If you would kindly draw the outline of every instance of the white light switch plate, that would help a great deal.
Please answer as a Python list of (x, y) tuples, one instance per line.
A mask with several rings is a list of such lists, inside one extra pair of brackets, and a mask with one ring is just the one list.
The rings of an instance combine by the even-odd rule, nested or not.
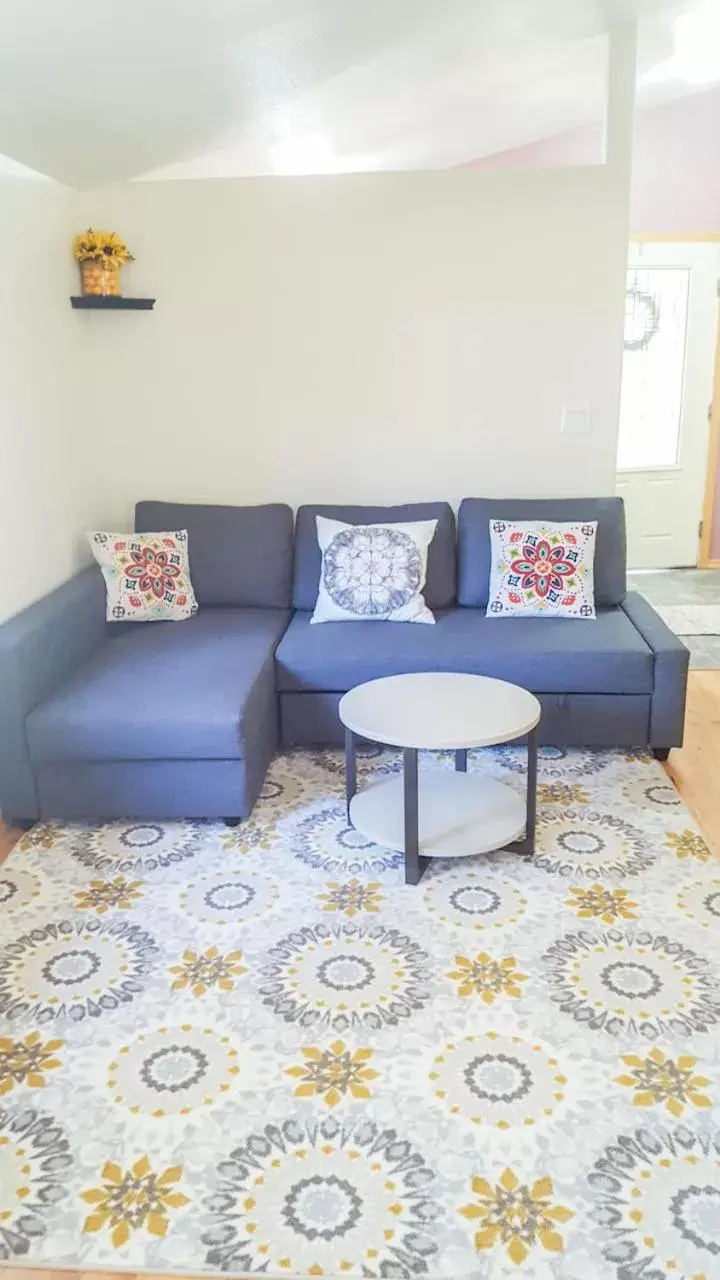
[(591, 407), (589, 403), (578, 403), (562, 405), (561, 424), (561, 433), (566, 434), (578, 435), (590, 433), (591, 428)]

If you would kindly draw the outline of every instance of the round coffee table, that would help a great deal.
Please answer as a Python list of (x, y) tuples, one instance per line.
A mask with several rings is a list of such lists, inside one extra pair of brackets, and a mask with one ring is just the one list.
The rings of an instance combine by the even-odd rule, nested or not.
[[(541, 713), (540, 703), (531, 693), (511, 683), (482, 676), (433, 672), (385, 677), (357, 686), (340, 699), (339, 716), (345, 728), (347, 817), (354, 827), (375, 843), (405, 852), (405, 882), (417, 885), (431, 857), (453, 858), (508, 848), (529, 856), (534, 853), (536, 812), (537, 728)], [(501, 781), (467, 772), (467, 749), (506, 743), (526, 735), (528, 747), (527, 791), (525, 799)], [(356, 737), (404, 749), (404, 775), (374, 783), (357, 793)], [(445, 750), (455, 751), (455, 770), (423, 769), (418, 777), (418, 750)]]

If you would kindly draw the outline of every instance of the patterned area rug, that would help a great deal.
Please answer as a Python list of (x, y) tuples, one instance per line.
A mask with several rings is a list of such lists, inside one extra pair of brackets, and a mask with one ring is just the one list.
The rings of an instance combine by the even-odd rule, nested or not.
[[(0, 871), (0, 1258), (32, 1266), (333, 1277), (561, 1277), (565, 1280), (716, 1280), (720, 1273), (720, 869), (659, 766), (643, 755), (541, 751), (539, 853), (532, 864), (508, 853), (433, 865), (418, 888), (404, 886), (400, 856), (366, 843), (344, 821), (342, 758), (336, 753), (297, 754), (277, 759), (253, 820), (233, 832), (218, 824), (139, 823), (88, 828), (44, 825), (27, 834)], [(476, 755), (470, 764), (523, 787), (523, 753), (507, 748)], [(364, 775), (399, 768), (394, 755), (375, 753), (362, 760)]]
[(679, 636), (689, 636), (720, 635), (720, 605), (708, 604), (698, 604), (696, 605), (654, 605), (656, 610), (671, 629)]

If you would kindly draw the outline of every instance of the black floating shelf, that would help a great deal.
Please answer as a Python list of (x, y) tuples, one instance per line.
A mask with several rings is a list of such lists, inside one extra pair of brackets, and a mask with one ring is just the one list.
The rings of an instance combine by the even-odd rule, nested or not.
[(100, 295), (71, 296), (71, 304), (74, 309), (121, 310), (150, 310), (154, 308), (155, 298)]

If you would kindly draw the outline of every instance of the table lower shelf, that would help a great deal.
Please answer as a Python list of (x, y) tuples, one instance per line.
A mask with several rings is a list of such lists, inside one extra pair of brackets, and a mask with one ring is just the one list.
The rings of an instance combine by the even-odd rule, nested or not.
[[(474, 774), (435, 769), (420, 771), (418, 784), (419, 850), (421, 855), (447, 858), (469, 856), (499, 849), (521, 837), (525, 830), (526, 816), (526, 798), (499, 781)], [(402, 774), (368, 786), (353, 797), (350, 806), (350, 818), (354, 827), (373, 842), (391, 849), (404, 851), (404, 782)]]

